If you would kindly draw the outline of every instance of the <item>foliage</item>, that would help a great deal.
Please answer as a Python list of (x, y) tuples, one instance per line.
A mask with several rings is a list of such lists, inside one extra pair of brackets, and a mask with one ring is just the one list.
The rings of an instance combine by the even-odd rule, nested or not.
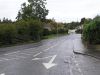
[(52, 32), (47, 29), (43, 29), (43, 36), (50, 35), (51, 33)]
[(74, 32), (81, 34), (82, 34), (83, 30), (82, 29), (78, 29)]
[(80, 23), (81, 25), (85, 23), (86, 19), (87, 18), (82, 18)]
[(29, 26), (27, 22), (23, 20), (21, 20), (15, 23), (16, 25), (16, 29), (18, 34), (17, 35), (18, 42), (22, 42), (27, 41), (30, 39), (29, 32)]
[(80, 23), (78, 22), (70, 22), (72, 23), (67, 23), (63, 24), (68, 28), (66, 29), (74, 29), (78, 27), (79, 25), (80, 27)]
[(100, 16), (98, 16), (94, 18), (91, 22), (87, 23), (84, 24), (83, 35), (83, 39), (87, 41), (92, 44), (100, 44)]
[(11, 44), (15, 43), (29, 41), (30, 40), (37, 41), (35, 40), (40, 40), (42, 37), (43, 29), (43, 25), (42, 27), (43, 23), (41, 21), (29, 19), (31, 20), (27, 21), (22, 20), (18, 21), (15, 23), (4, 23), (0, 24), (0, 44)]
[(34, 40), (40, 40), (42, 36), (43, 30), (43, 22), (36, 20), (29, 20), (28, 22), (30, 33), (31, 39)]
[(15, 43), (16, 41), (16, 37), (17, 33), (16, 28), (13, 24), (0, 24), (0, 43), (2, 44), (6, 44)]
[[(68, 27), (67, 27), (62, 23), (58, 23), (54, 21), (56, 20), (52, 19), (53, 20), (49, 19), (46, 19), (47, 14), (48, 16), (48, 11), (45, 6), (46, 4), (46, 0), (28, 0), (28, 3), (23, 3), (21, 6), (21, 8), (19, 12), (18, 13), (17, 18), (16, 16), (17, 21), (14, 22), (10, 20), (9, 19), (4, 17), (2, 21), (0, 19), (0, 45), (9, 44), (15, 44), (20, 42), (33, 41), (41, 40), (44, 36), (54, 35), (55, 34), (59, 34), (68, 33)], [(46, 24), (46, 25), (50, 24), (50, 26), (46, 26), (44, 28), (44, 24)], [(45, 28), (47, 27), (47, 29)]]
[(39, 19), (43, 21), (43, 19), (44, 21), (47, 15), (48, 15), (48, 11), (45, 6), (46, 4), (46, 0), (28, 0), (28, 4), (24, 3), (22, 4), (21, 9), (18, 13), (17, 20), (21, 20), (22, 19), (26, 20), (30, 18), (35, 19)]

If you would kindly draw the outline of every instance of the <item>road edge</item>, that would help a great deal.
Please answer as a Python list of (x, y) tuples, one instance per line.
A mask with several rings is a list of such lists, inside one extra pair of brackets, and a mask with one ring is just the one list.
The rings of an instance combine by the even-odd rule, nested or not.
[(77, 51), (73, 49), (73, 53), (79, 55), (83, 55), (92, 57), (100, 60), (100, 57), (87, 53)]

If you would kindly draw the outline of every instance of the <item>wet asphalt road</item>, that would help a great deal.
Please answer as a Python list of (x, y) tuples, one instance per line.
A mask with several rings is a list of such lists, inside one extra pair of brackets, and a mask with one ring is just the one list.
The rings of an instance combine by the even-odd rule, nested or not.
[[(100, 75), (100, 60), (94, 58), (89, 56), (77, 55), (73, 53), (73, 50), (78, 49), (85, 49), (80, 39), (81, 39), (81, 35), (79, 34), (74, 34), (73, 32), (73, 34), (62, 36), (60, 37), (47, 40), (44, 40), (38, 43), (25, 45), (10, 47), (4, 48), (0, 48), (0, 75)], [(43, 63), (47, 63), (48, 64), (46, 68), (45, 64), (44, 66)], [(53, 63), (53, 67), (52, 65)]]

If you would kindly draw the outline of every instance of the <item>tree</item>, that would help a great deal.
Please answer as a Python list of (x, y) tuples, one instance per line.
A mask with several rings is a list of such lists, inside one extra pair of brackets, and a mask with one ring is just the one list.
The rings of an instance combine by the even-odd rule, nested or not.
[(26, 20), (30, 18), (34, 19), (45, 20), (46, 16), (48, 15), (48, 11), (45, 6), (46, 4), (46, 0), (28, 0), (29, 3), (28, 4), (24, 3), (22, 4), (21, 9), (18, 13), (17, 20), (23, 19)]
[(9, 19), (4, 17), (2, 22), (5, 23), (12, 23), (12, 20)]
[(80, 24), (84, 24), (84, 23), (86, 19), (84, 18), (82, 18)]

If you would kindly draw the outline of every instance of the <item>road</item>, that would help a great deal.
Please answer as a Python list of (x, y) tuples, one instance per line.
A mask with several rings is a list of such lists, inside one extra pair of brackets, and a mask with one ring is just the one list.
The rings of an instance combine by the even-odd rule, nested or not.
[(4, 48), (0, 48), (0, 75), (100, 75), (100, 60), (94, 58), (89, 56), (79, 55), (74, 54), (73, 51), (73, 50), (78, 49), (84, 49), (82, 43), (80, 46), (81, 40), (81, 35), (79, 34), (75, 34), (73, 33), (68, 35), (57, 37), (59, 38), (47, 39), (49, 40), (44, 40), (38, 43), (25, 45), (10, 47)]

